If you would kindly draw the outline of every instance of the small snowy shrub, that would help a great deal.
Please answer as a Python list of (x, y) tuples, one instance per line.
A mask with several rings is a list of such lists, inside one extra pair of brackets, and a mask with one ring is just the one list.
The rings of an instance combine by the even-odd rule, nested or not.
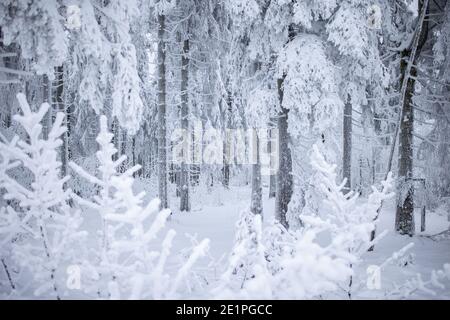
[[(382, 187), (380, 192), (376, 187), (372, 187), (372, 192), (366, 200), (359, 199), (359, 196), (352, 191), (344, 194), (345, 180), (339, 184), (336, 183), (337, 179), (336, 165), (332, 165), (327, 162), (315, 144), (311, 154), (311, 163), (314, 173), (313, 187), (323, 196), (323, 202), (319, 208), (317, 214), (309, 215), (303, 212), (300, 218), (306, 225), (310, 225), (324, 229), (321, 231), (322, 237), (330, 238), (332, 243), (338, 240), (338, 246), (353, 256), (350, 268), (354, 268), (357, 264), (361, 262), (361, 256), (377, 241), (385, 234), (381, 234), (373, 240), (370, 239), (370, 234), (374, 230), (377, 217), (377, 211), (380, 207), (383, 201), (394, 195), (390, 192), (393, 186), (393, 180), (391, 174), (389, 174), (387, 180), (382, 182)], [(348, 279), (348, 285), (341, 285), (341, 287), (348, 287), (347, 293), (350, 297), (352, 293), (352, 275)]]
[[(236, 224), (235, 243), (230, 255), (227, 267), (224, 273), (221, 275), (218, 287), (213, 290), (215, 295), (220, 298), (234, 298), (236, 292), (240, 292), (246, 285), (249, 280), (259, 276), (267, 275), (268, 271), (267, 266), (267, 262), (265, 256), (265, 250), (262, 239), (262, 222), (261, 215), (256, 215), (247, 209), (241, 212), (238, 222)], [(240, 294), (245, 295), (243, 291)]]

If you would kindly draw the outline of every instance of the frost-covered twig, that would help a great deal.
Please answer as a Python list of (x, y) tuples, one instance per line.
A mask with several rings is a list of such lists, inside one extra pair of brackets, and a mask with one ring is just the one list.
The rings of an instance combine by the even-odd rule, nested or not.
[(416, 293), (420, 291), (434, 296), (436, 293), (435, 289), (445, 289), (445, 285), (440, 281), (445, 280), (450, 280), (450, 264), (444, 264), (443, 269), (439, 270), (433, 270), (428, 280), (424, 281), (421, 274), (417, 274), (412, 278), (408, 280), (403, 284), (399, 286), (396, 286), (396, 288), (385, 295), (388, 297), (394, 297), (404, 299), (408, 298), (412, 296)]

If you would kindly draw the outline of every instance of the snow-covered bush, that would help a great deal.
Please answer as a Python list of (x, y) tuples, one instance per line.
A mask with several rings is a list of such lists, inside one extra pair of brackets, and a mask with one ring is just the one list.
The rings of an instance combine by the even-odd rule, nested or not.
[(351, 193), (342, 193), (345, 182), (336, 184), (336, 166), (328, 164), (315, 145), (311, 157), (311, 163), (316, 173), (316, 187), (324, 196), (321, 211), (316, 215), (302, 215), (300, 218), (304, 227), (295, 231), (288, 231), (277, 223), (271, 223), (263, 229), (260, 216), (245, 212), (241, 216), (237, 226), (235, 245), (230, 256), (228, 266), (214, 292), (219, 297), (230, 297), (276, 299), (295, 299), (316, 298), (333, 292), (340, 294), (339, 288), (345, 288), (345, 294), (351, 295), (351, 280), (354, 273), (353, 267), (360, 262), (360, 257), (374, 243), (370, 239), (370, 233), (375, 227), (374, 222), (380, 202), (392, 196), (389, 192), (392, 182), (390, 175), (380, 192), (374, 187), (369, 199), (358, 202), (358, 196)]
[[(337, 180), (336, 165), (332, 165), (327, 162), (315, 144), (310, 157), (315, 179), (311, 181), (313, 188), (323, 199), (322, 203), (317, 207), (317, 212), (313, 213), (303, 211), (300, 218), (307, 229), (319, 229), (322, 237), (326, 237), (331, 239), (329, 246), (335, 245), (335, 252), (346, 252), (352, 256), (349, 267), (354, 268), (357, 264), (361, 262), (361, 256), (377, 241), (385, 234), (381, 234), (373, 240), (370, 239), (370, 233), (374, 230), (377, 217), (377, 213), (383, 201), (393, 196), (391, 191), (393, 184), (392, 176), (389, 174), (387, 180), (382, 182), (382, 187), (380, 192), (376, 187), (372, 187), (372, 192), (367, 199), (359, 199), (359, 196), (353, 192), (344, 193), (345, 180), (339, 184), (336, 183)], [(352, 284), (351, 272), (347, 285), (341, 285), (341, 287), (348, 287), (348, 295), (351, 296)]]
[[(83, 248), (82, 239), (86, 234), (78, 230), (81, 220), (79, 213), (69, 207), (68, 202), (71, 191), (65, 190), (64, 186), (69, 177), (60, 177), (61, 173), (60, 168), (61, 164), (58, 159), (58, 149), (62, 143), (60, 137), (66, 129), (62, 124), (64, 116), (62, 113), (57, 113), (55, 121), (47, 139), (42, 139), (42, 127), (41, 122), (50, 106), (46, 103), (42, 104), (38, 111), (33, 112), (23, 94), (18, 94), (17, 98), (22, 110), (22, 115), (15, 115), (14, 119), (22, 126), (26, 133), (26, 138), (14, 137), (10, 143), (0, 140), (0, 152), (2, 159), (0, 178), (0, 188), (7, 190), (3, 199), (14, 200), (18, 203), (18, 207), (7, 206), (0, 211), (0, 237), (2, 262), (12, 257), (12, 262), (31, 274), (32, 279), (30, 287), (37, 296), (50, 292), (51, 297), (61, 298), (63, 291), (62, 278), (57, 276), (59, 272), (64, 272), (61, 267), (65, 263), (74, 263), (76, 256), (80, 256), (76, 248)], [(18, 181), (9, 175), (8, 171), (15, 167), (29, 172), (32, 179), (30, 186)], [(17, 277), (27, 277), (25, 273), (20, 273)]]
[(172, 228), (165, 235), (159, 250), (154, 249), (159, 242), (155, 241), (165, 225), (167, 219), (171, 213), (167, 208), (159, 212), (159, 200), (155, 199), (144, 206), (145, 192), (134, 194), (132, 187), (134, 182), (133, 173), (139, 170), (140, 166), (135, 166), (121, 173), (119, 168), (126, 159), (124, 155), (113, 161), (113, 157), (117, 152), (112, 143), (113, 134), (108, 131), (106, 116), (101, 116), (100, 121), (100, 132), (97, 139), (100, 148), (96, 155), (99, 165), (97, 177), (92, 175), (73, 162), (70, 165), (75, 172), (99, 188), (99, 193), (89, 201), (74, 194), (74, 199), (81, 205), (86, 207), (98, 214), (101, 220), (100, 241), (90, 254), (94, 257), (83, 263), (82, 268), (87, 277), (83, 286), (87, 294), (95, 294), (99, 297), (115, 299), (124, 298), (140, 299), (149, 298), (159, 299), (176, 297), (179, 289), (188, 276), (193, 264), (208, 250), (209, 239), (202, 240), (192, 251), (184, 265), (179, 269), (174, 278), (170, 278), (165, 269), (165, 264), (170, 254), (173, 239), (176, 233)]
[(352, 255), (341, 246), (341, 238), (333, 239), (332, 243), (326, 246), (320, 245), (317, 241), (317, 236), (323, 228), (311, 228), (304, 232), (289, 233), (284, 227), (278, 224), (270, 225), (263, 230), (260, 215), (242, 214), (238, 227), (238, 232), (235, 245), (230, 256), (228, 267), (220, 279), (219, 284), (213, 291), (217, 298), (270, 299), (302, 299), (313, 298), (330, 291), (337, 290), (339, 282), (344, 281), (353, 273), (349, 266), (354, 260)]

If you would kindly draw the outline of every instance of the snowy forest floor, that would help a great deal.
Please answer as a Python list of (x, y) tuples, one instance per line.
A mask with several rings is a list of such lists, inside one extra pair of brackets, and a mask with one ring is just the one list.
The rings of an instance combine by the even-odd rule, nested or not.
[[(205, 238), (210, 239), (210, 247), (208, 256), (199, 260), (193, 270), (196, 281), (192, 281), (185, 286), (189, 289), (179, 298), (192, 299), (206, 299), (211, 298), (204, 294), (208, 292), (225, 269), (227, 258), (232, 248), (235, 235), (235, 225), (242, 210), (248, 209), (251, 186), (231, 186), (228, 191), (223, 188), (215, 189), (210, 193), (205, 190), (197, 192), (193, 189), (192, 196), (192, 211), (188, 213), (181, 213), (174, 209), (172, 216), (159, 236), (161, 241), (155, 241), (155, 246), (160, 245), (165, 234), (169, 229), (176, 230), (176, 235), (172, 248), (172, 254), (167, 264), (169, 273), (175, 274), (186, 260), (190, 248), (189, 243), (195, 244)], [(397, 285), (402, 285), (419, 273), (425, 282), (429, 280), (433, 270), (442, 269), (443, 265), (450, 261), (450, 237), (436, 239), (428, 237), (446, 230), (448, 226), (447, 216), (446, 212), (427, 212), (427, 230), (421, 234), (419, 212), (416, 213), (416, 235), (412, 237), (398, 235), (394, 231), (394, 221), (395, 215), (394, 204), (392, 200), (384, 205), (377, 227), (377, 232), (388, 231), (387, 235), (375, 246), (375, 251), (364, 254), (362, 263), (356, 268), (355, 273), (352, 299), (372, 299), (395, 298), (394, 289)], [(369, 290), (366, 285), (367, 273), (367, 267), (371, 265), (380, 265), (394, 253), (412, 242), (413, 246), (404, 257), (383, 269), (380, 276), (381, 286), (379, 290)], [(411, 296), (412, 298), (431, 299), (450, 299), (450, 283), (446, 282), (445, 289), (435, 291), (435, 295), (420, 292)], [(269, 223), (273, 218), (274, 206), (274, 199), (268, 199), (268, 187), (263, 188), (264, 223)], [(135, 191), (146, 190), (148, 200), (156, 196), (153, 187), (146, 180), (136, 180)], [(89, 216), (89, 210), (84, 213), (84, 222), (89, 229), (93, 230), (99, 226), (99, 221), (93, 221)], [(342, 299), (349, 299), (346, 288), (342, 288), (342, 295), (327, 296), (323, 298)], [(176, 208), (179, 202), (178, 198), (172, 197), (171, 202), (171, 207)], [(65, 298), (80, 298), (76, 291)]]

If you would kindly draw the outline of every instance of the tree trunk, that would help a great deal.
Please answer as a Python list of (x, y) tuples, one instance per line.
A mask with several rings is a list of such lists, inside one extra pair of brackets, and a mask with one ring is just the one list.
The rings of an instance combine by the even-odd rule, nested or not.
[(57, 110), (65, 115), (64, 120), (64, 124), (67, 128), (66, 132), (61, 136), (62, 140), (61, 157), (61, 174), (64, 178), (68, 173), (68, 163), (70, 158), (69, 155), (69, 145), (68, 140), (70, 133), (70, 129), (68, 126), (69, 121), (64, 99), (64, 67), (59, 65), (56, 69), (56, 76), (55, 93), (54, 91), (55, 96), (56, 110)]
[(175, 181), (176, 186), (175, 190), (176, 192), (176, 196), (178, 199), (181, 195), (181, 166), (177, 165), (174, 165), (173, 168), (173, 173)]
[(343, 179), (346, 179), (346, 183), (343, 190), (347, 193), (351, 190), (351, 179), (352, 157), (352, 105), (349, 98), (345, 105), (344, 109), (343, 128)]
[(165, 60), (166, 58), (164, 36), (165, 32), (165, 15), (160, 14), (158, 17), (158, 48), (157, 52), (158, 60), (158, 123), (159, 127), (158, 148), (158, 163), (159, 189), (160, 207), (161, 209), (168, 208), (167, 183), (167, 170), (166, 137), (166, 71)]
[[(404, 102), (402, 106), (402, 115), (403, 119), (400, 122), (399, 143), (398, 178), (398, 186), (397, 203), (395, 225), (396, 230), (401, 234), (413, 235), (415, 230), (414, 217), (414, 202), (413, 195), (414, 191), (413, 184), (413, 126), (414, 116), (412, 102), (414, 91), (415, 80), (410, 77), (408, 81)], [(401, 54), (403, 58), (408, 59), (411, 52), (406, 51)], [(411, 76), (415, 78), (416, 72), (414, 66), (411, 70)], [(402, 60), (402, 72), (406, 71), (405, 60)]]
[[(127, 134), (124, 129), (121, 129), (120, 132), (121, 136), (120, 147), (120, 155), (126, 155)], [(120, 167), (120, 172), (123, 173), (125, 172), (128, 166), (128, 157), (127, 160), (122, 163)]]
[(224, 188), (229, 189), (229, 176), (230, 170), (229, 166), (228, 149), (229, 147), (227, 141), (227, 131), (228, 130), (224, 129), (223, 149), (223, 159), (222, 178), (222, 183)]
[[(136, 148), (136, 134), (132, 136), (131, 143), (131, 147), (132, 163), (132, 167), (136, 166), (137, 165)], [(143, 170), (142, 164), (141, 163), (141, 168), (138, 172), (134, 172), (133, 175), (134, 178), (138, 177), (136, 176), (141, 176), (141, 174)]]
[(281, 110), (278, 115), (278, 125), (279, 135), (278, 133), (279, 145), (279, 165), (276, 183), (277, 187), (275, 213), (275, 218), (286, 228), (288, 228), (288, 223), (286, 217), (289, 202), (290, 202), (293, 190), (292, 167), (291, 151), (289, 147), (288, 122), (288, 112), (289, 110), (282, 107), (283, 95), (283, 83), (284, 79), (278, 79), (277, 81), (280, 106)]
[(189, 100), (188, 91), (189, 69), (189, 39), (185, 39), (183, 42), (183, 50), (181, 66), (181, 123), (183, 135), (182, 142), (184, 144), (182, 150), (181, 175), (180, 179), (181, 184), (180, 205), (180, 211), (190, 211), (189, 180), (189, 174), (190, 168), (188, 163), (187, 163), (189, 155), (189, 144), (188, 142), (190, 138), (189, 129), (189, 111), (188, 98)]
[(224, 130), (223, 151), (223, 167), (222, 171), (223, 175), (223, 186), (227, 189), (229, 188), (230, 172), (230, 163), (234, 160), (231, 157), (232, 151), (231, 153), (232, 143), (230, 134), (226, 129), (231, 129), (232, 121), (231, 122), (232, 116), (232, 96), (231, 91), (227, 91), (227, 108), (224, 110), (225, 114), (224, 121), (223, 125), (225, 126)]
[[(49, 103), (50, 105), (51, 106), (51, 81), (49, 80), (47, 75), (43, 75), (43, 103)], [(52, 108), (50, 107), (48, 110), (44, 119), (45, 122), (43, 128), (43, 135), (45, 139), (48, 139), (48, 135), (51, 129), (52, 125)]]
[(262, 214), (263, 209), (262, 204), (262, 197), (261, 174), (260, 151), (260, 143), (258, 135), (256, 129), (253, 132), (254, 143), (256, 147), (256, 160), (254, 164), (252, 164), (252, 183), (251, 206), (251, 212), (254, 214)]
[(415, 91), (415, 78), (417, 75), (416, 65), (422, 49), (426, 41), (428, 33), (428, 23), (424, 16), (428, 11), (428, 0), (419, 0), (418, 6), (418, 12), (422, 13), (418, 21), (418, 30), (419, 34), (416, 48), (413, 47), (402, 52), (401, 69), (401, 83), (406, 83), (403, 99), (401, 99), (401, 113), (399, 138), (398, 165), (398, 172), (397, 203), (395, 225), (396, 230), (401, 234), (407, 234), (411, 236), (415, 233), (414, 212), (414, 201), (413, 197), (414, 193), (413, 182), (413, 129), (414, 121), (413, 98)]
[[(120, 150), (119, 146), (120, 144), (119, 126), (118, 121), (116, 117), (114, 117), (112, 122), (111, 125), (111, 130), (113, 134), (112, 142), (116, 150)], [(111, 156), (114, 161), (118, 160), (119, 156), (119, 152), (117, 152)]]
[(273, 131), (272, 133), (274, 119), (271, 118), (271, 120), (269, 124), (269, 128), (268, 133), (269, 137), (268, 141), (267, 150), (270, 157), (270, 166), (269, 187), (269, 198), (273, 198), (276, 197), (276, 175), (273, 171), (274, 162), (275, 162), (273, 154), (272, 153), (276, 150), (273, 150), (274, 146), (273, 141), (272, 143), (273, 135)]

